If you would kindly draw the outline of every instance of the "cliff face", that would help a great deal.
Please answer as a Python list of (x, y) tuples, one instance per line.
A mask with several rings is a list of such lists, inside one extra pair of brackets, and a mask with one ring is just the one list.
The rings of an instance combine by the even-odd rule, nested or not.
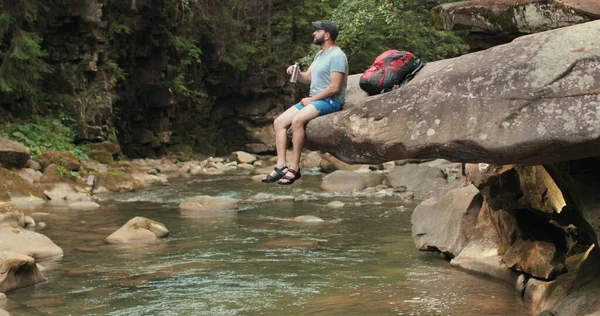
[[(255, 62), (256, 56), (237, 56), (246, 49), (240, 38), (244, 40), (265, 35), (263, 29), (256, 25), (263, 22), (262, 6), (244, 5), (242, 18), (248, 23), (247, 30), (237, 38), (228, 37), (231, 33), (235, 34), (236, 22), (219, 16), (225, 8), (219, 3), (205, 4), (192, 2), (200, 8), (174, 6), (180, 2), (167, 0), (155, 1), (144, 0), (130, 1), (95, 1), (50, 0), (27, 7), (38, 15), (30, 21), (15, 19), (14, 26), (23, 32), (39, 35), (43, 61), (50, 67), (41, 72), (40, 87), (44, 97), (39, 108), (42, 112), (60, 112), (75, 119), (78, 127), (78, 142), (118, 141), (124, 153), (131, 157), (150, 157), (163, 155), (167, 150), (203, 153), (209, 155), (226, 154), (237, 148), (258, 152), (269, 150), (272, 137), (264, 127), (271, 124), (273, 112), (280, 112), (284, 106), (291, 104), (290, 91), (286, 91), (284, 73), (262, 67), (266, 60), (257, 60), (255, 65), (243, 64)], [(286, 60), (293, 60), (290, 54), (296, 31), (283, 33), (272, 32), (274, 55)], [(0, 107), (15, 114), (20, 100), (17, 94), (0, 95)], [(24, 15), (19, 6), (0, 2), (0, 7), (8, 7), (13, 16)], [(192, 24), (189, 19), (211, 13), (215, 15), (197, 18), (205, 23)], [(0, 48), (9, 50), (12, 41), (0, 41)], [(223, 24), (217, 29), (210, 22), (214, 20)], [(270, 67), (285, 68), (271, 62)]]

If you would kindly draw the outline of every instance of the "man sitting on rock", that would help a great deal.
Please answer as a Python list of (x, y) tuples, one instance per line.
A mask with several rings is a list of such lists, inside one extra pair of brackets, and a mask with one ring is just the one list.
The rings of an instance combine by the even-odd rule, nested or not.
[[(304, 126), (309, 121), (319, 116), (341, 110), (345, 96), (348, 73), (348, 62), (345, 54), (335, 43), (338, 33), (336, 25), (329, 21), (311, 23), (316, 29), (313, 34), (313, 44), (321, 46), (321, 50), (316, 55), (311, 65), (307, 71), (298, 73), (298, 81), (305, 83), (310, 83), (310, 90), (309, 97), (304, 98), (275, 119), (274, 126), (276, 140), (277, 162), (275, 169), (261, 181), (266, 182), (274, 182), (278, 180), (278, 184), (287, 185), (291, 184), (301, 177), (299, 164), (305, 136)], [(293, 152), (289, 167), (286, 165), (287, 129), (291, 124), (292, 130)], [(287, 67), (287, 75), (292, 75), (294, 66)]]

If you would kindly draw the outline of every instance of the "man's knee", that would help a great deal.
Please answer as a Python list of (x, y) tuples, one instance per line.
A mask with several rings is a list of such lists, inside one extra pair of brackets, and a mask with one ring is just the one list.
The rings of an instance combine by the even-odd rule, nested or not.
[(273, 125), (275, 130), (276, 129), (283, 129), (287, 128), (287, 126), (284, 119), (280, 116), (275, 119)]
[(306, 123), (306, 121), (297, 117), (295, 117), (292, 121), (291, 125), (293, 129), (303, 128)]

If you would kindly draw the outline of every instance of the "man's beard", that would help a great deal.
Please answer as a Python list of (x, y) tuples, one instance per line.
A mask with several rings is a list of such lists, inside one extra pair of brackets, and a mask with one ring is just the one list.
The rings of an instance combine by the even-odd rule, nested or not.
[(313, 44), (320, 46), (324, 43), (324, 40), (322, 36), (321, 38), (315, 37), (313, 40)]

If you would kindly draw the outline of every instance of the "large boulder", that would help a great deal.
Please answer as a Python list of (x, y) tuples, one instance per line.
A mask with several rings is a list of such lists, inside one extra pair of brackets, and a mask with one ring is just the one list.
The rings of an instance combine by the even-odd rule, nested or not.
[(600, 64), (600, 50), (597, 45), (600, 34), (600, 21), (587, 23), (521, 37), (508, 44), (452, 59), (429, 63), (411, 82), (399, 89), (385, 94), (348, 101), (342, 111), (311, 120), (306, 126), (306, 148), (328, 152), (348, 163), (376, 163), (409, 158), (443, 158), (451, 161), (484, 162), (499, 164), (542, 164), (600, 155), (600, 72), (596, 71)]
[(34, 258), (22, 254), (4, 251), (0, 251), (0, 293), (4, 293), (33, 285), (47, 280), (39, 270)]
[(2, 138), (0, 138), (0, 167), (7, 168), (23, 168), (29, 159), (30, 156), (29, 149), (22, 144), (21, 143)]
[(486, 276), (511, 284), (515, 284), (517, 280), (517, 275), (507, 267), (498, 251), (502, 245), (501, 232), (497, 227), (493, 217), (493, 212), (484, 200), (481, 210), (478, 215), (475, 227), (469, 234), (467, 243), (457, 256), (451, 260), (451, 265), (469, 272)]
[(561, 273), (564, 266), (558, 263), (554, 262), (556, 258), (557, 254), (555, 245), (549, 242), (523, 240), (519, 240), (511, 247), (503, 257), (503, 261), (509, 268), (528, 273), (528, 274), (537, 278), (549, 280), (554, 278), (557, 274)]
[(169, 232), (164, 224), (142, 217), (134, 217), (126, 223), (120, 228), (105, 239), (109, 243), (119, 244), (124, 243), (138, 243), (151, 242), (166, 236)]
[(7, 251), (21, 254), (29, 256), (39, 260), (52, 257), (58, 257), (63, 255), (63, 250), (47, 237), (39, 233), (25, 229), (15, 224), (9, 224), (8, 223), (0, 225), (0, 251)]
[(529, 206), (545, 213), (561, 213), (563, 209), (567, 204), (564, 196), (562, 192), (550, 175), (543, 166), (517, 166), (515, 169), (519, 176), (521, 190)]
[(443, 4), (433, 9), (432, 14), (435, 27), (443, 30), (484, 32), (489, 33), (535, 33), (600, 19), (600, 5), (595, 1), (567, 0), (475, 0)]
[(477, 217), (481, 208), (482, 198), (477, 189), (472, 185), (466, 187), (450, 191), (443, 196), (438, 198), (432, 198), (423, 202), (416, 207), (411, 217), (413, 239), (417, 247), (421, 250), (432, 251), (430, 250), (438, 251), (451, 258), (457, 256), (465, 246), (471, 233), (475, 226)]

